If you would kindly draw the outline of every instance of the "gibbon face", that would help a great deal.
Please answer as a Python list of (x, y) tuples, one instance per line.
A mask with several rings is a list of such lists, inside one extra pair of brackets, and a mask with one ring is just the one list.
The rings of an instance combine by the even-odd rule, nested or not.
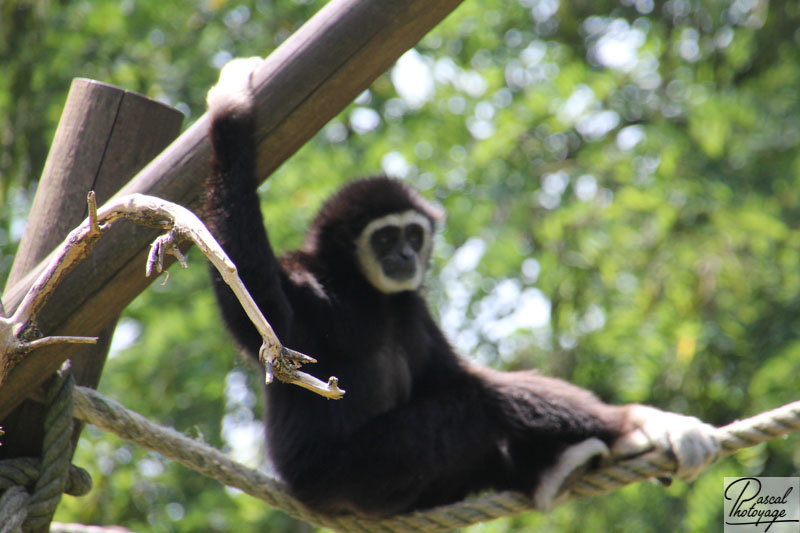
[(401, 213), (391, 214), (373, 220), (364, 229), (356, 240), (356, 252), (359, 265), (365, 277), (378, 290), (387, 294), (405, 291), (413, 291), (419, 289), (423, 280), (432, 248), (432, 229), (430, 220), (418, 211), (410, 210)]

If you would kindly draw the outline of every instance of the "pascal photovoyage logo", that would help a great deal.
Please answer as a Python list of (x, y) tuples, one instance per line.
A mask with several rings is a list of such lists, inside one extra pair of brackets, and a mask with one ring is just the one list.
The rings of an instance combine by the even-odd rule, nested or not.
[(724, 533), (800, 533), (800, 477), (724, 477)]

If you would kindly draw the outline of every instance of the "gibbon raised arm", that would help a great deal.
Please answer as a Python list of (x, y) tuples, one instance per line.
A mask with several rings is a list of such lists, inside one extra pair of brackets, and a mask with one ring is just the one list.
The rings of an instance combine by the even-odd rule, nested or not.
[[(477, 366), (458, 357), (431, 316), (420, 291), (431, 254), (432, 237), (442, 213), (406, 185), (382, 176), (350, 183), (328, 200), (315, 218), (302, 248), (276, 259), (263, 224), (256, 187), (250, 76), (260, 59), (236, 59), (222, 70), (219, 84), (208, 93), (213, 154), (205, 208), (208, 226), (238, 267), (241, 278), (284, 345), (317, 358), (314, 374), (337, 376), (348, 394), (334, 402), (279, 381), (266, 387), (265, 425), (268, 454), (275, 468), (297, 498), (322, 512), (356, 511), (367, 514), (388, 515), (457, 501), (470, 493), (485, 489), (518, 490), (532, 495), (541, 509), (550, 506), (566, 476), (600, 457), (640, 454), (656, 446), (671, 450), (679, 457), (680, 475), (691, 476), (716, 447), (696, 419), (637, 405), (614, 406), (603, 403), (587, 390), (532, 372), (501, 372)], [(212, 268), (213, 284), (224, 320), (243, 351), (257, 360), (261, 339), (228, 288)]]

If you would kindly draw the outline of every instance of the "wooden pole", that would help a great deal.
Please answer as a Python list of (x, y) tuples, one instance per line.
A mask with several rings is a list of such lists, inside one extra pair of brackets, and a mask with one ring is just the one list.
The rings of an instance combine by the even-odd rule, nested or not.
[[(105, 202), (125, 183), (169, 144), (179, 134), (183, 115), (174, 109), (136, 94), (92, 80), (74, 79), (37, 190), (26, 227), (7, 282), (8, 287), (15, 285), (59, 244), (87, 215), (86, 193), (94, 189), (100, 202)], [(41, 446), (44, 409), (41, 404), (26, 400), (2, 424), (7, 434), (0, 450), (0, 457), (39, 456)], [(115, 316), (101, 329), (99, 344), (79, 347), (72, 356), (73, 370), (77, 384), (95, 388), (100, 377), (116, 322)], [(77, 426), (72, 443), (77, 441), (80, 430)]]
[[(333, 0), (279, 47), (256, 73), (256, 111), (258, 115), (259, 173), (265, 178), (359, 94), (401, 55), (456, 7), (462, 0)], [(47, 334), (97, 335), (150, 281), (143, 276), (147, 248), (157, 232), (120, 223), (94, 249), (92, 261), (97, 268), (91, 275), (80, 265), (54, 295), (39, 320), (40, 329)], [(194, 209), (199, 205), (208, 166), (208, 116), (204, 115), (121, 190), (120, 194), (138, 192), (157, 196)], [(43, 348), (32, 353), (13, 369), (0, 390), (0, 419), (4, 418), (13, 408), (74, 352), (74, 347)], [(37, 273), (38, 268), (5, 292), (3, 299), (7, 313), (14, 310)]]

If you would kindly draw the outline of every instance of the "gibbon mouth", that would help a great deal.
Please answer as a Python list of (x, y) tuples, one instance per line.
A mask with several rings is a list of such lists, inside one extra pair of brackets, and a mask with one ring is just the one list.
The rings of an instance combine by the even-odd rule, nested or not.
[(406, 262), (398, 262), (384, 263), (383, 268), (383, 273), (389, 278), (398, 281), (408, 280), (414, 277), (416, 273), (416, 265), (413, 260)]

